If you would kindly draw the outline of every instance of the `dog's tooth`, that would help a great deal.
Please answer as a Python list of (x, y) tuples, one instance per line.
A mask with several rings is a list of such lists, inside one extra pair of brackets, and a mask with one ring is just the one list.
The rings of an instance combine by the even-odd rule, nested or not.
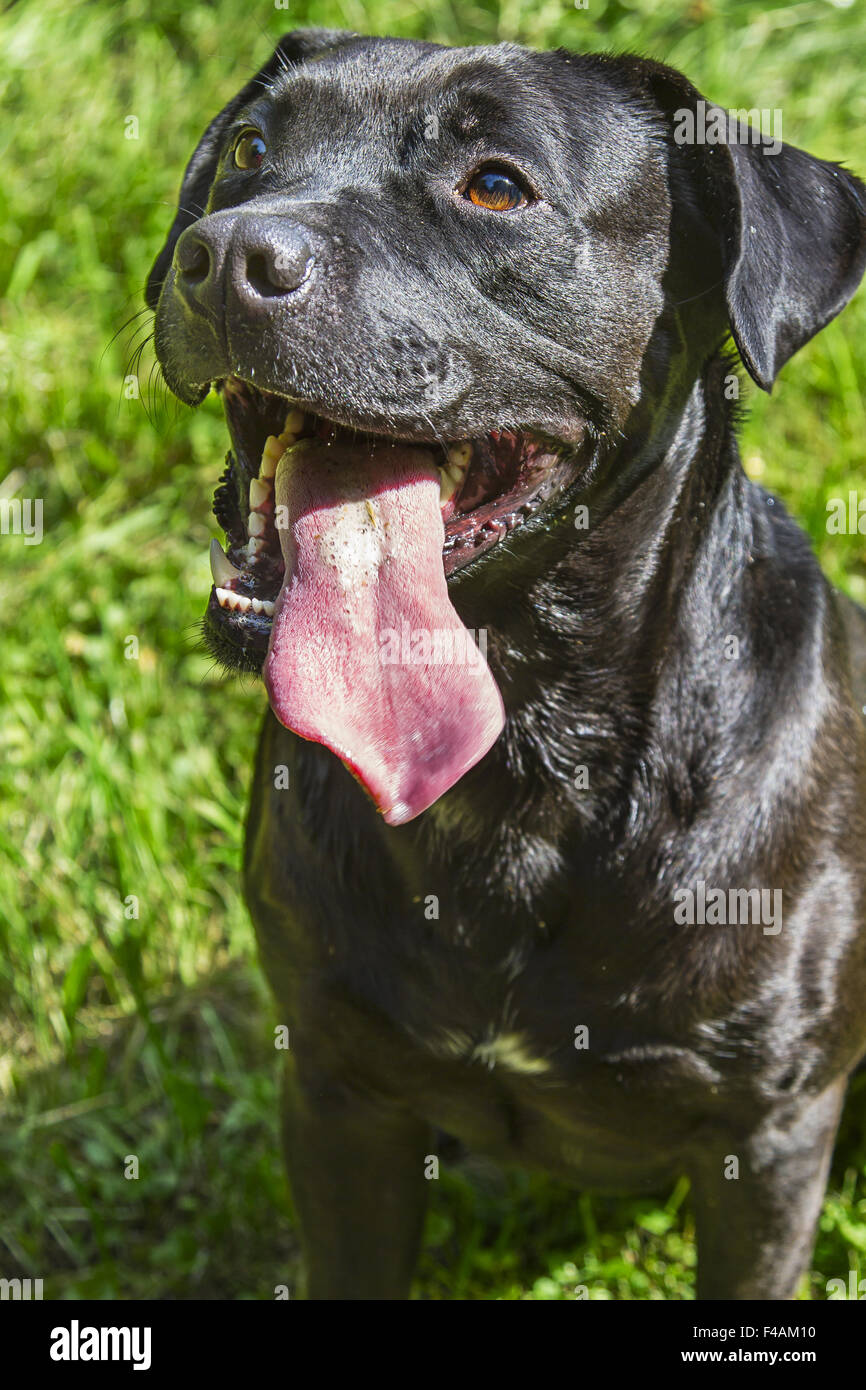
[(472, 447), (467, 441), (449, 446), (447, 453), (447, 471), (453, 476), (461, 476), (466, 470), (471, 459)]
[(287, 413), (284, 424), (284, 433), (290, 433), (296, 436), (301, 433), (305, 425), (306, 421), (304, 412), (298, 408), (293, 408)]
[(272, 616), (274, 609), (274, 602), (252, 598), (252, 605), (253, 611), (258, 614), (262, 614), (268, 616)]
[(257, 510), (271, 495), (271, 486), (268, 479), (262, 480), (258, 478), (253, 478), (250, 483), (249, 496), (249, 505), (251, 510)]
[(276, 465), (285, 450), (285, 446), (279, 437), (270, 434), (266, 440), (262, 452), (260, 466), (260, 477), (273, 477)]
[(453, 496), (457, 489), (459, 480), (455, 480), (444, 468), (440, 470), (440, 502), (445, 503)]
[(215, 591), (219, 605), (224, 608), (234, 611), (246, 612), (252, 608), (252, 599), (245, 595), (238, 594), (233, 591), (218, 587)]
[(260, 468), (259, 479), (265, 481), (269, 481), (274, 477), (278, 462), (287, 449), (293, 446), (297, 441), (297, 436), (293, 431), (285, 430), (279, 437), (270, 436), (263, 452)]
[(251, 512), (248, 517), (247, 529), (250, 537), (260, 537), (264, 532), (266, 528), (266, 519), (259, 513), (255, 512)]
[(232, 579), (238, 577), (240, 572), (229, 560), (215, 536), (211, 541), (209, 555), (211, 572), (215, 584), (224, 586)]
[(247, 553), (251, 558), (255, 558), (262, 550), (266, 549), (266, 543), (258, 537), (254, 536), (248, 540), (246, 548)]

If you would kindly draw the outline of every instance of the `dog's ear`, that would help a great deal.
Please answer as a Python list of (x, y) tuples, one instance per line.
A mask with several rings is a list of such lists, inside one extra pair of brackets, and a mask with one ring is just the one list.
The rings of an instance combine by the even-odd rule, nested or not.
[(728, 320), (742, 361), (755, 382), (768, 392), (781, 367), (843, 308), (856, 290), (866, 265), (866, 186), (843, 168), (778, 141), (750, 142), (748, 128), (727, 120), (727, 113), (703, 99), (693, 86), (678, 73), (655, 63), (643, 64), (655, 100), (682, 135), (689, 131), (683, 112), (691, 112), (694, 120), (727, 132), (726, 143), (676, 143), (676, 129), (672, 129), (672, 145), (691, 166), (704, 214), (717, 236), (721, 255)]
[(844, 308), (858, 287), (866, 265), (866, 186), (839, 165), (818, 159), (797, 148), (783, 145), (777, 154), (766, 154), (759, 145), (736, 144), (728, 146), (735, 180), (725, 234), (730, 237), (730, 252), (726, 260), (726, 300), (733, 335), (743, 363), (759, 386), (769, 391), (778, 372), (788, 359)]
[(283, 69), (302, 63), (312, 56), (338, 46), (352, 36), (348, 31), (317, 29), (291, 31), (280, 39), (271, 57), (212, 121), (203, 134), (186, 168), (179, 196), (177, 211), (166, 241), (151, 270), (145, 288), (145, 297), (148, 307), (156, 309), (163, 281), (170, 267), (176, 242), (184, 230), (204, 214), (211, 185), (215, 174), (224, 133), (236, 114)]

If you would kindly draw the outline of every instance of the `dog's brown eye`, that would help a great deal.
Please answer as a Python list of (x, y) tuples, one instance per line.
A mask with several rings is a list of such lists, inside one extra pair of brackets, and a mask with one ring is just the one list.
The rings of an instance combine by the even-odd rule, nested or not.
[(267, 147), (261, 135), (256, 130), (249, 130), (242, 133), (237, 142), (234, 149), (234, 162), (236, 167), (243, 170), (258, 169), (261, 165), (267, 151)]
[(492, 211), (510, 211), (525, 205), (528, 201), (527, 195), (517, 182), (507, 173), (500, 169), (490, 168), (481, 170), (473, 176), (465, 191), (465, 196), (476, 205)]

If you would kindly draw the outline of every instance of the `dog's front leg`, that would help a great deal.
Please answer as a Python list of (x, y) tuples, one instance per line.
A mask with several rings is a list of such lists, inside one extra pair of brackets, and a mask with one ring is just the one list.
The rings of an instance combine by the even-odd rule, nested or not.
[(425, 1157), (430, 1147), (430, 1130), (403, 1109), (382, 1104), (290, 1059), (285, 1070), (282, 1103), (284, 1147), (307, 1269), (307, 1298), (321, 1300), (408, 1298), (420, 1243), (426, 1202)]
[(810, 1259), (846, 1083), (844, 1079), (813, 1098), (782, 1107), (745, 1138), (717, 1138), (705, 1148), (693, 1170), (698, 1249), (698, 1298), (722, 1300), (785, 1300), (794, 1298)]

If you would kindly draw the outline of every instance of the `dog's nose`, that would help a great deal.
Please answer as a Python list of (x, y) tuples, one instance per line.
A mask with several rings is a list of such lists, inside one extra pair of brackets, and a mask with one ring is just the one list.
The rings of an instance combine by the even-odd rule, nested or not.
[(187, 300), (203, 309), (221, 312), (225, 303), (225, 293), (230, 287), (238, 299), (247, 304), (289, 296), (299, 288), (309, 276), (313, 262), (313, 255), (304, 231), (281, 217), (226, 217), (217, 214), (204, 218), (182, 234), (176, 245), (177, 284)]

